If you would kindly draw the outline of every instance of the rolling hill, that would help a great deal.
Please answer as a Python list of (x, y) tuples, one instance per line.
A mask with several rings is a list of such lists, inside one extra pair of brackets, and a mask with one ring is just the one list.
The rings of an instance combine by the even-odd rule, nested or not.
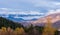
[(44, 26), (47, 22), (47, 17), (50, 17), (51, 19), (52, 26), (56, 28), (60, 28), (60, 13), (54, 13), (56, 14), (51, 14), (44, 17), (40, 18), (39, 19), (35, 21), (31, 21), (32, 24), (36, 26), (36, 25), (39, 26)]

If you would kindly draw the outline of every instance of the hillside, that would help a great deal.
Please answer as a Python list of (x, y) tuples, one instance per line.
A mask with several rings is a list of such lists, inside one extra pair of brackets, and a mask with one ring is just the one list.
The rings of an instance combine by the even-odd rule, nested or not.
[(11, 20), (1, 17), (0, 18), (0, 28), (3, 27), (12, 27), (10, 28), (15, 29), (17, 27), (22, 27), (22, 25), (20, 23), (14, 22)]
[(48, 21), (46, 20), (48, 16), (49, 17), (53, 20), (50, 21), (53, 23), (59, 20), (60, 20), (60, 13), (55, 13), (57, 14), (51, 14), (47, 16), (40, 18), (37, 20), (31, 23), (46, 23)]
[(51, 25), (55, 27), (58, 28), (56, 27), (60, 28), (60, 13), (54, 13), (56, 14), (51, 14), (44, 17), (40, 18), (39, 19), (35, 21), (31, 21), (32, 24), (35, 25), (40, 26), (44, 26), (47, 22), (47, 17), (50, 17), (51, 19), (51, 23), (54, 25)]

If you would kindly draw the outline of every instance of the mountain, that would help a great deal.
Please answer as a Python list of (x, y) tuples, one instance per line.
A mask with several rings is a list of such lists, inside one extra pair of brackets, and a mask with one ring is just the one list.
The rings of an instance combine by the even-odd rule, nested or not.
[(55, 24), (54, 22), (52, 26), (56, 28), (60, 29), (60, 20), (58, 21), (56, 21)]
[[(51, 14), (43, 17), (44, 17), (37, 19), (35, 18), (30, 20), (24, 20), (24, 19), (20, 18), (19, 19), (15, 19), (13, 17), (8, 17), (9, 19), (6, 18), (0, 17), (0, 26), (2, 24), (4, 26), (4, 24), (7, 24), (8, 27), (10, 23), (11, 27), (15, 27), (17, 25), (17, 26), (22, 26), (20, 24), (21, 23), (22, 25), (24, 25), (24, 26), (30, 26), (32, 24), (36, 26), (37, 25), (37, 26), (44, 26), (47, 23), (47, 17), (50, 17), (52, 19), (51, 22), (53, 25), (52, 26), (57, 28), (60, 28), (60, 13), (54, 13), (54, 14)], [(24, 21), (20, 21), (20, 20), (24, 20)], [(17, 20), (18, 22), (15, 22)], [(13, 22), (13, 20), (15, 21)], [(9, 19), (11, 19), (9, 20)], [(18, 23), (18, 22), (20, 22)], [(11, 20), (12, 20), (12, 21)], [(11, 24), (12, 24), (12, 25)]]
[(38, 20), (31, 22), (34, 23), (43, 23), (41, 22), (46, 23), (47, 21), (47, 17), (49, 17), (53, 20), (50, 21), (53, 23), (59, 20), (60, 20), (60, 13), (54, 13), (56, 14), (51, 14), (47, 16), (40, 18)]
[(11, 20), (1, 17), (0, 18), (0, 28), (3, 27), (12, 27), (10, 28), (15, 29), (17, 27), (24, 27), (20, 24), (22, 23), (14, 22)]
[(51, 23), (53, 23), (54, 28), (55, 26), (60, 28), (60, 13), (54, 13), (56, 14), (51, 14), (38, 19), (39, 20), (33, 21), (30, 22), (34, 25), (42, 26), (46, 25), (44, 24), (47, 23), (47, 17), (50, 17), (51, 19)]
[[(12, 20), (17, 22), (24, 21), (34, 21), (38, 19), (36, 18), (35, 17), (36, 16), (41, 16), (39, 15), (25, 15), (21, 14), (23, 15), (18, 14), (20, 15), (12, 14), (7, 15), (5, 14), (0, 14), (0, 17), (2, 17)], [(30, 17), (34, 17), (35, 18), (28, 18)]]
[(22, 18), (14, 18), (10, 16), (11, 17), (6, 18), (8, 19), (16, 22), (24, 21), (24, 19)]

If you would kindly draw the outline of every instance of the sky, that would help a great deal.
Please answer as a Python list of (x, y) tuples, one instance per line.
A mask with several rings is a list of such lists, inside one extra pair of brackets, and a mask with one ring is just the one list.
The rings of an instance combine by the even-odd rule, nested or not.
[(5, 17), (7, 17), (11, 18), (12, 17), (18, 19), (16, 18), (20, 18), (26, 20), (37, 19), (45, 16), (48, 15), (55, 13), (60, 13), (60, 0), (0, 0), (0, 16)]

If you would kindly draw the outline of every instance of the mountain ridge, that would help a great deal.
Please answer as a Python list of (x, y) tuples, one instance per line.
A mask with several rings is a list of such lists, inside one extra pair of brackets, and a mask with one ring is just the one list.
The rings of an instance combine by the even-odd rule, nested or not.
[(39, 23), (43, 23), (41, 22), (46, 23), (47, 21), (47, 17), (49, 17), (53, 20), (50, 21), (53, 23), (60, 20), (60, 13), (55, 13), (57, 14), (52, 14), (38, 19), (38, 20), (30, 22), (34, 24)]

